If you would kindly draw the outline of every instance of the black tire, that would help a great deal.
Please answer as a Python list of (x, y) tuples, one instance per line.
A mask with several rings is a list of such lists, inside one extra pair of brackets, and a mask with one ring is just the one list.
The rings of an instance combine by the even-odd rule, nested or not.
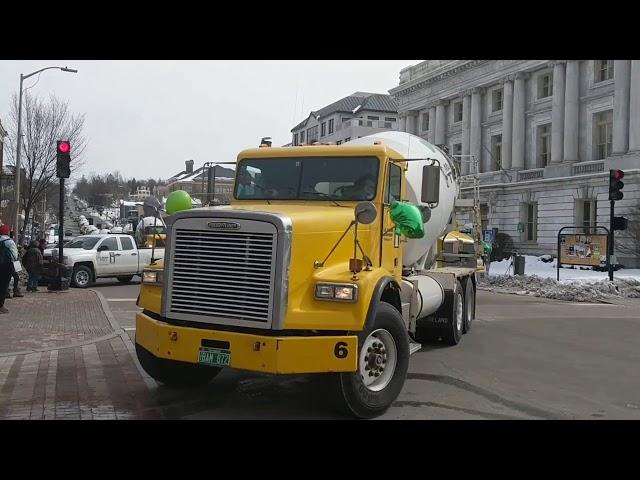
[(473, 282), (471, 278), (467, 277), (464, 283), (464, 308), (463, 317), (464, 321), (463, 326), (463, 333), (467, 333), (470, 331), (473, 321), (475, 318), (475, 290)]
[(459, 343), (463, 333), (464, 316), (463, 297), (463, 293), (462, 286), (459, 281), (456, 281), (456, 286), (451, 303), (449, 312), (450, 324), (446, 326), (442, 333), (442, 336), (445, 344), (453, 346)]
[(121, 283), (128, 283), (133, 279), (133, 275), (128, 275), (130, 276), (121, 276), (117, 277), (117, 280)]
[[(409, 337), (400, 313), (392, 306), (382, 301), (378, 306), (373, 324), (358, 335), (358, 372), (338, 373), (334, 378), (337, 384), (337, 398), (338, 408), (345, 414), (359, 418), (372, 418), (380, 415), (385, 412), (396, 399), (403, 388), (407, 373), (409, 361)], [(382, 332), (392, 338), (396, 349), (396, 364), (391, 377), (386, 385), (378, 391), (374, 391), (365, 385), (360, 372), (360, 354), (364, 343), (374, 331), (378, 336)]]
[(92, 284), (94, 280), (92, 269), (84, 265), (79, 265), (74, 267), (72, 277), (73, 286), (77, 288), (86, 288)]
[(145, 371), (153, 378), (157, 381), (169, 387), (175, 387), (179, 388), (200, 386), (208, 384), (221, 370), (221, 368), (164, 359), (156, 357), (150, 352), (136, 343), (136, 352), (138, 360)]

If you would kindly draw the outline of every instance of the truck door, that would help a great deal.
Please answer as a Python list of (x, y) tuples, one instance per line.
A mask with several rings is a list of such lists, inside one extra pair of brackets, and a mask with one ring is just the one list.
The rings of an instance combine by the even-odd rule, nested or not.
[(116, 237), (105, 237), (97, 246), (97, 261), (98, 269), (97, 276), (105, 276), (116, 275), (118, 272), (119, 265), (122, 261), (120, 248)]
[(394, 225), (391, 219), (390, 212), (390, 207), (392, 202), (401, 200), (402, 183), (403, 173), (401, 165), (390, 162), (387, 167), (383, 203), (383, 231), (381, 249), (382, 266), (395, 276), (400, 276), (402, 268), (402, 244), (400, 236), (396, 236)]
[(132, 237), (127, 235), (118, 236), (121, 246), (121, 255), (116, 263), (118, 267), (118, 273), (125, 274), (136, 274), (138, 271), (138, 262), (139, 257), (138, 252), (133, 243)]

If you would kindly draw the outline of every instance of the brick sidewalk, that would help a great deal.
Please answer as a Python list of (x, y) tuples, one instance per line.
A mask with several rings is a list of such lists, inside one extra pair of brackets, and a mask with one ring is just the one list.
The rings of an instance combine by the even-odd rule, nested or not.
[(133, 344), (111, 316), (105, 301), (96, 292), (89, 290), (70, 290), (65, 292), (26, 293), (25, 297), (7, 300), (6, 305), (11, 313), (0, 316), (0, 325), (3, 334), (0, 338), (0, 419), (163, 419), (162, 407), (149, 385), (155, 384), (143, 376), (134, 359)]

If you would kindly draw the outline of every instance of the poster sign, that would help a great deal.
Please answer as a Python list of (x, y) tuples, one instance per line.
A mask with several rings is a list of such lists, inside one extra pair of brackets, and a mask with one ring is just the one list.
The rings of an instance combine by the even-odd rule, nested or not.
[(574, 265), (595, 266), (597, 267), (606, 264), (607, 244), (608, 235), (604, 234), (559, 234), (559, 243), (560, 263)]

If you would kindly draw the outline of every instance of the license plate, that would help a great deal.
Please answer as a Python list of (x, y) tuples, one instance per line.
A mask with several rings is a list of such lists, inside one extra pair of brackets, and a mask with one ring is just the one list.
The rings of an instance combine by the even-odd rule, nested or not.
[(225, 367), (230, 365), (230, 351), (205, 347), (201, 347), (199, 351), (199, 363), (211, 366), (220, 367)]

